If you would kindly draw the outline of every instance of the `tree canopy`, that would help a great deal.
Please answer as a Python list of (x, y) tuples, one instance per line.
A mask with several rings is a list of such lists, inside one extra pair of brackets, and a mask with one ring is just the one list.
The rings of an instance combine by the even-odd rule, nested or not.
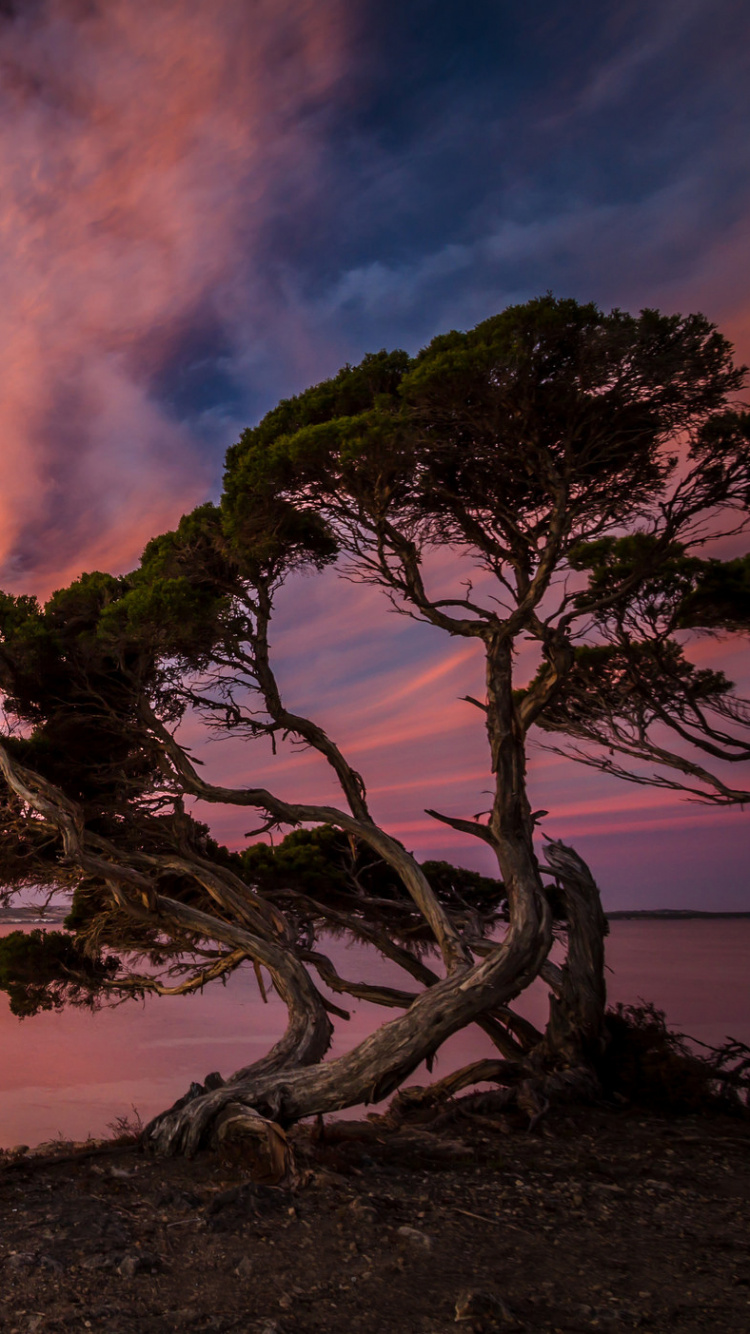
[[(382, 351), (276, 407), (229, 450), (220, 503), (203, 505), (147, 545), (138, 568), (124, 577), (87, 573), (41, 606), (31, 597), (0, 597), (0, 678), (8, 727), (0, 755), (5, 788), (0, 815), (0, 848), (8, 893), (30, 884), (71, 891), (72, 955), (43, 944), (50, 981), (64, 972), (70, 997), (195, 989), (245, 964), (267, 970), (290, 1012), (287, 1032), (266, 1057), (159, 1117), (146, 1134), (159, 1149), (192, 1151), (212, 1133), (229, 1105), (290, 1122), (303, 1115), (387, 1096), (455, 1030), (476, 1021), (500, 1053), (492, 1077), (509, 1089), (533, 1077), (549, 1088), (565, 1069), (591, 1072), (604, 1043), (603, 916), (596, 886), (578, 854), (553, 841), (540, 864), (526, 771), (531, 730), (564, 738), (573, 756), (622, 776), (676, 786), (711, 800), (739, 805), (749, 794), (726, 777), (726, 766), (749, 757), (748, 708), (722, 674), (690, 663), (690, 636), (748, 628), (748, 557), (716, 560), (709, 543), (744, 530), (750, 497), (750, 417), (735, 404), (744, 379), (727, 340), (702, 316), (631, 315), (547, 296), (507, 310), (471, 330), (438, 336), (418, 356)], [(472, 700), (487, 732), (490, 809), (482, 816), (430, 811), (437, 820), (481, 840), (497, 859), (497, 880), (416, 860), (370, 812), (365, 779), (322, 726), (283, 698), (268, 640), (276, 598), (287, 579), (329, 567), (380, 587), (396, 610), (482, 645), (486, 663), (485, 698)], [(288, 737), (317, 751), (328, 763), (342, 793), (340, 806), (288, 801), (253, 783), (253, 741)], [(183, 739), (186, 719), (247, 741), (247, 781), (240, 787), (210, 783)], [(341, 978), (322, 946), (335, 930), (367, 941), (406, 971), (409, 991)], [(347, 1055), (325, 1062), (333, 1017), (346, 1016), (329, 993), (367, 997), (402, 1012)], [(210, 806), (253, 808), (260, 821), (255, 837), (286, 830), (284, 841), (229, 851), (191, 811), (196, 798)], [(551, 988), (550, 1022), (544, 1034), (518, 1019), (510, 1003), (540, 972)], [(452, 590), (434, 580), (432, 557), (447, 547), (464, 556)], [(531, 680), (516, 680), (515, 650), (521, 639), (537, 644), (538, 668)], [(555, 921), (567, 933), (567, 963), (558, 969), (548, 959)], [(29, 965), (17, 944), (17, 974)]]

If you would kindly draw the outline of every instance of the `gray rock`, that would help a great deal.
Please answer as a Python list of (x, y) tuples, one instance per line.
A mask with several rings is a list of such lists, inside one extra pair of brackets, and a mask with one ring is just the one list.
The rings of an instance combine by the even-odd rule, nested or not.
[(39, 1263), (41, 1267), (55, 1273), (59, 1274), (64, 1272), (64, 1266), (60, 1261), (53, 1257), (48, 1255), (41, 1255), (39, 1259)]
[(511, 1328), (518, 1328), (520, 1323), (505, 1302), (497, 1295), (488, 1291), (468, 1289), (461, 1293), (456, 1302), (455, 1322), (460, 1323), (466, 1322), (472, 1329), (479, 1331), (486, 1327), (495, 1328), (501, 1323)]
[(146, 1253), (129, 1253), (123, 1257), (118, 1266), (118, 1272), (125, 1277), (133, 1277), (141, 1273), (152, 1273), (159, 1272), (163, 1267), (162, 1263), (158, 1256)]
[(35, 1254), (28, 1252), (16, 1252), (9, 1256), (7, 1262), (7, 1267), (12, 1271), (21, 1271), (35, 1267), (37, 1263), (37, 1258)]
[(81, 1262), (81, 1268), (88, 1271), (103, 1270), (108, 1270), (114, 1268), (115, 1262), (112, 1257), (105, 1254), (98, 1253), (85, 1257)]
[(415, 1250), (420, 1250), (426, 1252), (431, 1252), (433, 1248), (433, 1242), (431, 1236), (420, 1230), (406, 1225), (397, 1228), (397, 1235), (402, 1245), (407, 1246)]

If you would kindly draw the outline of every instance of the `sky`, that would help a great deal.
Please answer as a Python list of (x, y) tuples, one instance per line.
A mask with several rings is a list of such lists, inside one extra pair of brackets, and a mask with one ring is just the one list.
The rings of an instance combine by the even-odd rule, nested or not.
[[(4, 477), (0, 501), (0, 587), (45, 596), (86, 569), (131, 569), (146, 541), (219, 489), (225, 447), (276, 402), (384, 345), (414, 352), (439, 331), (467, 326), (543, 291), (629, 309), (702, 310), (735, 341), (739, 358), (750, 361), (750, 163), (750, 11), (743, 0), (620, 0), (617, 6), (557, 0), (449, 0), (3, 0), (0, 13), (0, 433)], [(421, 856), (443, 856), (488, 869), (483, 851), (428, 819), (425, 806), (468, 815), (483, 807), (487, 757), (476, 714), (459, 697), (482, 688), (476, 652), (390, 614), (374, 591), (334, 582), (330, 575), (285, 589), (275, 643), (290, 706), (310, 705), (363, 769), (378, 816)], [(750, 910), (746, 812), (706, 810), (662, 792), (618, 783), (540, 752), (531, 758), (532, 802), (549, 810), (546, 831), (573, 843), (591, 863), (609, 907), (684, 906)], [(283, 755), (279, 762), (213, 744), (207, 763), (238, 782), (271, 781), (290, 795), (332, 795), (311, 755)], [(748, 681), (746, 648), (737, 639), (711, 648), (738, 682)], [(218, 830), (234, 843), (245, 831), (235, 816)]]

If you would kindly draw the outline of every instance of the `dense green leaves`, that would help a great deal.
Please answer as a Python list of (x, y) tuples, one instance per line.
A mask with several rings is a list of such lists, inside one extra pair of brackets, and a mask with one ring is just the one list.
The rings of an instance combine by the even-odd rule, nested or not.
[[(368, 900), (376, 901), (380, 907), (389, 902), (412, 908), (411, 900), (397, 875), (382, 859), (374, 855), (362, 844), (329, 825), (292, 831), (276, 847), (258, 843), (241, 853), (241, 863), (246, 880), (264, 892), (298, 891), (326, 905), (364, 911)], [(497, 910), (505, 898), (503, 885), (499, 880), (441, 861), (426, 861), (422, 868), (441, 902), (455, 909), (476, 908), (491, 912)]]
[(685, 656), (681, 647), (672, 640), (657, 643), (650, 642), (580, 647), (577, 651), (573, 667), (562, 690), (541, 716), (539, 723), (545, 729), (575, 732), (578, 725), (594, 726), (600, 721), (630, 721), (645, 727), (667, 715), (685, 713), (687, 707), (720, 703), (733, 687), (722, 672), (694, 666)]
[[(541, 547), (553, 534), (567, 545), (618, 521), (644, 513), (674, 469), (679, 434), (707, 443), (708, 420), (742, 382), (743, 372), (733, 366), (730, 345), (703, 316), (668, 317), (646, 310), (637, 317), (546, 297), (510, 309), (467, 332), (441, 335), (414, 359), (382, 353), (279, 406), (228, 452), (224, 505), (232, 530), (239, 533), (247, 508), (274, 495), (326, 520), (343, 548), (360, 557), (365, 546), (414, 539), (465, 543), (495, 567), (500, 555), (531, 573)], [(747, 455), (746, 442), (725, 429), (720, 441), (722, 454)], [(558, 513), (561, 497), (566, 511), (561, 526)], [(726, 456), (719, 469), (726, 482)]]
[(711, 560), (700, 563), (700, 568), (696, 569), (692, 586), (685, 594), (677, 609), (676, 621), (679, 628), (699, 628), (717, 630), (750, 630), (750, 554), (725, 562)]

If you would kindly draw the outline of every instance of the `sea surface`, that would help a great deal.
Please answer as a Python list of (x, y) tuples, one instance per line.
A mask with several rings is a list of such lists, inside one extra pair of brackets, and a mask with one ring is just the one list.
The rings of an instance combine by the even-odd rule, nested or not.
[[(225, 1076), (263, 1053), (284, 1029), (285, 1008), (272, 992), (264, 1005), (251, 969), (194, 996), (146, 999), (92, 1014), (84, 1010), (68, 1010), (21, 1021), (10, 1014), (5, 996), (0, 992), (0, 1146), (33, 1145), (56, 1136), (79, 1139), (106, 1134), (117, 1118), (138, 1113), (145, 1121), (184, 1093), (191, 1081), (217, 1069)], [(718, 1044), (728, 1035), (750, 1044), (750, 919), (614, 920), (607, 946), (609, 1001), (635, 1003), (645, 998), (664, 1010), (672, 1026), (705, 1043)], [(359, 947), (335, 942), (329, 951), (343, 977), (410, 985), (396, 967)], [(473, 1026), (446, 1043), (435, 1064), (433, 1078), (493, 1052), (485, 1036)], [(347, 1050), (392, 1013), (371, 1005), (355, 1003), (348, 1023), (338, 1020), (333, 1056)], [(538, 983), (517, 1007), (536, 1023), (544, 1024), (547, 990)], [(422, 1067), (410, 1081), (420, 1083), (430, 1079)], [(0, 926), (0, 935), (19, 928), (7, 922)]]

